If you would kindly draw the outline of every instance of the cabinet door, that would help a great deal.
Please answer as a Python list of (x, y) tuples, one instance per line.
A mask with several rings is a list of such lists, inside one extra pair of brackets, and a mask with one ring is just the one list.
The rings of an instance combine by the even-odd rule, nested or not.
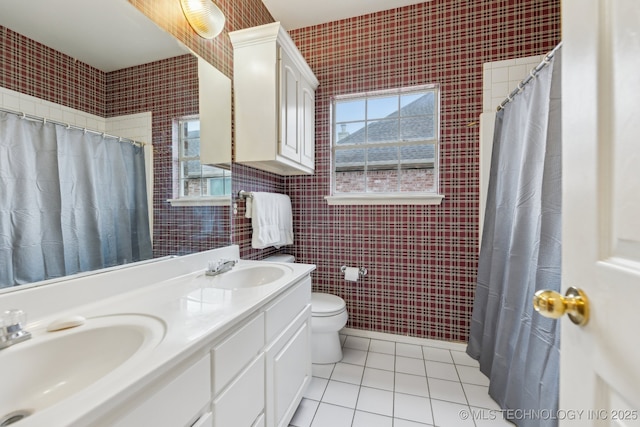
[(307, 386), (311, 379), (311, 363), (310, 359), (311, 333), (309, 324), (311, 312), (309, 305), (292, 324), (266, 352), (267, 374), (267, 409), (267, 427), (286, 427), (293, 416)]
[(303, 165), (313, 169), (315, 168), (314, 160), (315, 150), (315, 91), (304, 79), (300, 79), (300, 110), (299, 114), (300, 132), (300, 141), (299, 145), (300, 151), (300, 161)]
[(198, 75), (200, 131), (200, 160), (202, 164), (223, 164), (231, 162), (231, 149), (232, 103), (231, 80), (208, 62), (198, 56)]
[(294, 63), (283, 49), (279, 49), (280, 61), (280, 129), (279, 154), (284, 157), (293, 161), (300, 162), (300, 152), (298, 146), (298, 91), (299, 73)]

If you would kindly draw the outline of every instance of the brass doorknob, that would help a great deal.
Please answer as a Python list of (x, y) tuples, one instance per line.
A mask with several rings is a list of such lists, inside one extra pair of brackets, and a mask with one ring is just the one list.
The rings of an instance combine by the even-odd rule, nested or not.
[(572, 322), (581, 326), (586, 325), (589, 319), (589, 301), (585, 293), (580, 289), (573, 287), (569, 287), (564, 296), (557, 292), (549, 290), (541, 290), (535, 293), (533, 299), (533, 305), (535, 310), (545, 317), (556, 319), (567, 313)]

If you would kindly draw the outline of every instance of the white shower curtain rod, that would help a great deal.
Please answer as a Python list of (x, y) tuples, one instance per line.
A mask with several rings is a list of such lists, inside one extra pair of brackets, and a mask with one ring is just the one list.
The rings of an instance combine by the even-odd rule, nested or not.
[(125, 138), (86, 128), (41, 117), (0, 107), (0, 112), (3, 112), (16, 115), (24, 119), (46, 123), (51, 123), (63, 126), (68, 129), (75, 129), (94, 134), (100, 135), (104, 138), (109, 138), (116, 139), (120, 142), (129, 143), (136, 146), (142, 147), (150, 144), (143, 142), (133, 140), (129, 138)]
[(499, 111), (505, 107), (508, 103), (512, 101), (515, 96), (519, 94), (523, 90), (525, 85), (535, 78), (540, 71), (548, 65), (558, 49), (562, 46), (562, 42), (561, 42), (551, 50), (536, 67), (529, 71), (529, 75), (519, 83), (517, 87), (508, 95), (506, 99), (502, 101), (500, 105), (497, 107), (497, 111)]

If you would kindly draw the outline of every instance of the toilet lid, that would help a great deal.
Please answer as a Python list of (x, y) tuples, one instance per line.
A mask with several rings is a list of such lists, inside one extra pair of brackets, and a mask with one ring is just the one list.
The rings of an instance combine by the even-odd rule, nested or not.
[(335, 315), (343, 312), (346, 308), (345, 300), (335, 295), (323, 293), (312, 293), (311, 299), (312, 309), (312, 315), (322, 317)]

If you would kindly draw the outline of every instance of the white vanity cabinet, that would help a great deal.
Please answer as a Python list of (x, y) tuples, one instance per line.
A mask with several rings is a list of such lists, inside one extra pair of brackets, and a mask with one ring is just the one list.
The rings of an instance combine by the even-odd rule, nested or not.
[(266, 427), (287, 426), (293, 416), (307, 386), (311, 380), (311, 311), (310, 298), (311, 282), (309, 277), (278, 299), (266, 309), (266, 324), (267, 346), (265, 350), (266, 358)]
[(307, 274), (280, 295), (260, 307), (248, 317), (240, 320), (227, 331), (164, 375), (159, 376), (134, 397), (93, 425), (103, 427), (137, 427), (141, 426), (170, 427), (263, 427), (288, 426), (311, 378), (311, 303), (311, 278)]
[(281, 24), (277, 22), (229, 33), (234, 49), (234, 83), (236, 138), (236, 162), (281, 175), (314, 174), (315, 127), (315, 91), (319, 82)]
[[(203, 273), (211, 261), (240, 258), (239, 246), (232, 245), (209, 251), (137, 264), (0, 295), (0, 307), (18, 307), (35, 320), (26, 325), (33, 338), (8, 349), (3, 379), (21, 381), (22, 377), (12, 371), (29, 372), (29, 360), (41, 354), (53, 354), (51, 374), (35, 375), (24, 388), (15, 387), (15, 400), (3, 399), (2, 416), (23, 408), (36, 408), (17, 424), (26, 427), (57, 426), (80, 427), (260, 427), (288, 425), (311, 378), (310, 335), (311, 309), (311, 273), (316, 266), (297, 263), (284, 264), (239, 260), (231, 273), (212, 278)], [(76, 316), (84, 317), (84, 324), (61, 332), (47, 332), (47, 326)], [(102, 340), (110, 346), (108, 354), (82, 351), (84, 347), (93, 346), (94, 340)], [(263, 282), (261, 278), (265, 267), (282, 272)], [(58, 357), (58, 350), (68, 348), (68, 358)], [(56, 393), (48, 393), (55, 382)]]
[(214, 427), (229, 427), (287, 426), (293, 415), (311, 378), (310, 335), (311, 305), (311, 279), (307, 276), (266, 306), (249, 320), (240, 325), (212, 348), (212, 381), (214, 393), (212, 408)]

